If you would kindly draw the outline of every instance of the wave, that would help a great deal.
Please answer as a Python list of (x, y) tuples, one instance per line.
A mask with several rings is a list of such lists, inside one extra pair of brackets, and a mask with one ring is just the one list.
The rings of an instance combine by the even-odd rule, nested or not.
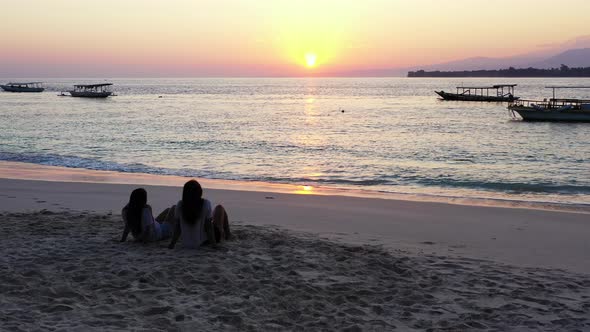
[(249, 180), (267, 182), (292, 183), (311, 184), (327, 184), (342, 185), (363, 186), (394, 185), (390, 180), (380, 179), (370, 179), (356, 180), (352, 179), (332, 178), (318, 178), (296, 177), (292, 178), (286, 177), (259, 177), (261, 178), (248, 177), (243, 180)]
[(69, 156), (50, 154), (22, 154), (6, 152), (0, 152), (0, 160), (18, 162), (32, 163), (41, 165), (66, 167), (73, 168), (82, 168), (84, 169), (123, 172), (130, 173), (142, 173), (162, 175), (174, 175), (192, 177), (210, 177), (204, 172), (200, 172), (190, 169), (176, 169), (178, 170), (148, 166), (143, 164), (135, 163), (126, 164), (96, 159), (73, 156)]
[(532, 194), (583, 195), (590, 194), (590, 186), (539, 182), (532, 183), (499, 181), (485, 181), (447, 178), (441, 179), (419, 176), (414, 173), (412, 176), (396, 175), (382, 175), (366, 178), (336, 177), (337, 172), (331, 177), (281, 177), (264, 175), (258, 176), (245, 175), (224, 171), (215, 171), (191, 169), (190, 168), (176, 169), (150, 166), (138, 163), (121, 163), (91, 158), (52, 154), (20, 153), (0, 152), (0, 160), (30, 163), (44, 165), (133, 173), (143, 173), (161, 175), (169, 175), (215, 179), (251, 181), (257, 181), (275, 183), (322, 185), (353, 188), (362, 188), (366, 189), (374, 187), (381, 192), (385, 188), (393, 193), (397, 188), (410, 186), (425, 188), (460, 189), (499, 192), (510, 194)]
[(590, 186), (578, 185), (559, 184), (546, 182), (527, 183), (521, 182), (477, 181), (479, 180), (454, 179), (445, 179), (443, 180), (423, 178), (415, 182), (425, 186), (435, 186), (449, 188), (467, 188), (491, 191), (499, 191), (517, 194), (525, 194), (530, 193), (535, 194), (544, 193), (567, 194), (590, 194)]

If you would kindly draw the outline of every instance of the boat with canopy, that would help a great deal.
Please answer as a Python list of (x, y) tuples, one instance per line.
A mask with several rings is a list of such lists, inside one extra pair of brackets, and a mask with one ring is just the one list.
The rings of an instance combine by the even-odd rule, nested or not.
[(552, 121), (575, 122), (590, 122), (590, 99), (556, 98), (556, 90), (561, 89), (590, 89), (590, 86), (548, 86), (544, 88), (553, 89), (553, 97), (548, 100), (539, 101), (531, 100), (518, 100), (511, 103), (508, 108), (513, 118), (517, 118), (516, 113), (525, 121)]
[(514, 96), (514, 88), (518, 84), (497, 84), (499, 85), (487, 86), (464, 86), (456, 87), (456, 93), (451, 93), (443, 91), (435, 91), (443, 100), (467, 101), (492, 102), (511, 102), (520, 98)]
[(12, 82), (4, 85), (0, 85), (0, 89), (1, 87), (4, 91), (11, 92), (42, 92), (46, 89), (43, 86), (43, 82), (34, 82), (18, 83)]
[(114, 94), (111, 90), (112, 83), (102, 83), (100, 84), (78, 85), (74, 85), (74, 90), (69, 91), (70, 95), (73, 97), (98, 98), (105, 98)]

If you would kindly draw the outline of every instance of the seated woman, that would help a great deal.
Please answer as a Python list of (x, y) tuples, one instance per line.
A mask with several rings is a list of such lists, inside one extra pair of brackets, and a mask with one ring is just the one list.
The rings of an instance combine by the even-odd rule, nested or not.
[(231, 236), (229, 226), (227, 213), (223, 207), (219, 204), (212, 210), (210, 201), (202, 198), (203, 191), (199, 183), (195, 180), (190, 180), (185, 184), (183, 189), (182, 200), (174, 207), (176, 223), (169, 248), (174, 248), (176, 243), (181, 236), (182, 238), (182, 245), (186, 248), (196, 248), (202, 245), (207, 244), (215, 245), (223, 240), (228, 240)]
[(173, 212), (167, 209), (154, 220), (151, 207), (147, 203), (147, 193), (144, 188), (139, 188), (132, 191), (128, 204), (122, 209), (122, 216), (125, 223), (125, 227), (122, 235), (121, 242), (125, 241), (130, 231), (135, 239), (142, 242), (153, 242), (168, 238), (172, 234), (170, 222), (173, 220)]

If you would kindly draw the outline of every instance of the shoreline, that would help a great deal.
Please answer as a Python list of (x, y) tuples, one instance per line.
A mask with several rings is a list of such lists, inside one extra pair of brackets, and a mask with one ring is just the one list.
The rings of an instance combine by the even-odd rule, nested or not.
[[(407, 193), (397, 193), (348, 188), (340, 188), (250, 181), (196, 178), (204, 187), (212, 189), (241, 191), (306, 195), (339, 196), (417, 202), (425, 202), (472, 206), (508, 208), (517, 208), (590, 214), (590, 205), (574, 203), (570, 204), (549, 202), (517, 200), (498, 198), (460, 197), (421, 193), (417, 194)], [(191, 177), (142, 173), (96, 170), (58, 166), (49, 166), (22, 162), (0, 161), (0, 179), (36, 180), (40, 181), (61, 182), (129, 184), (178, 187), (183, 185)]]

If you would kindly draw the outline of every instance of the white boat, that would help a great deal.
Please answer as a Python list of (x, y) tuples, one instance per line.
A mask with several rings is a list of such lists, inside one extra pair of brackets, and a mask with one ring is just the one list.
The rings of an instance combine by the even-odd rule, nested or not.
[(553, 89), (553, 98), (542, 100), (544, 101), (524, 100), (518, 100), (511, 103), (508, 108), (515, 119), (517, 112), (524, 121), (547, 121), (578, 122), (590, 122), (590, 100), (580, 99), (564, 99), (555, 97), (555, 89), (590, 89), (590, 87), (580, 86), (549, 86), (548, 88)]
[(4, 91), (11, 92), (42, 92), (46, 89), (41, 85), (44, 83), (40, 82), (36, 82), (16, 83), (12, 82), (4, 85), (0, 85), (0, 89), (1, 87)]
[(105, 98), (114, 94), (109, 88), (114, 84), (110, 83), (103, 83), (101, 84), (79, 85), (75, 85), (73, 90), (69, 91), (70, 95), (73, 97), (98, 98)]

